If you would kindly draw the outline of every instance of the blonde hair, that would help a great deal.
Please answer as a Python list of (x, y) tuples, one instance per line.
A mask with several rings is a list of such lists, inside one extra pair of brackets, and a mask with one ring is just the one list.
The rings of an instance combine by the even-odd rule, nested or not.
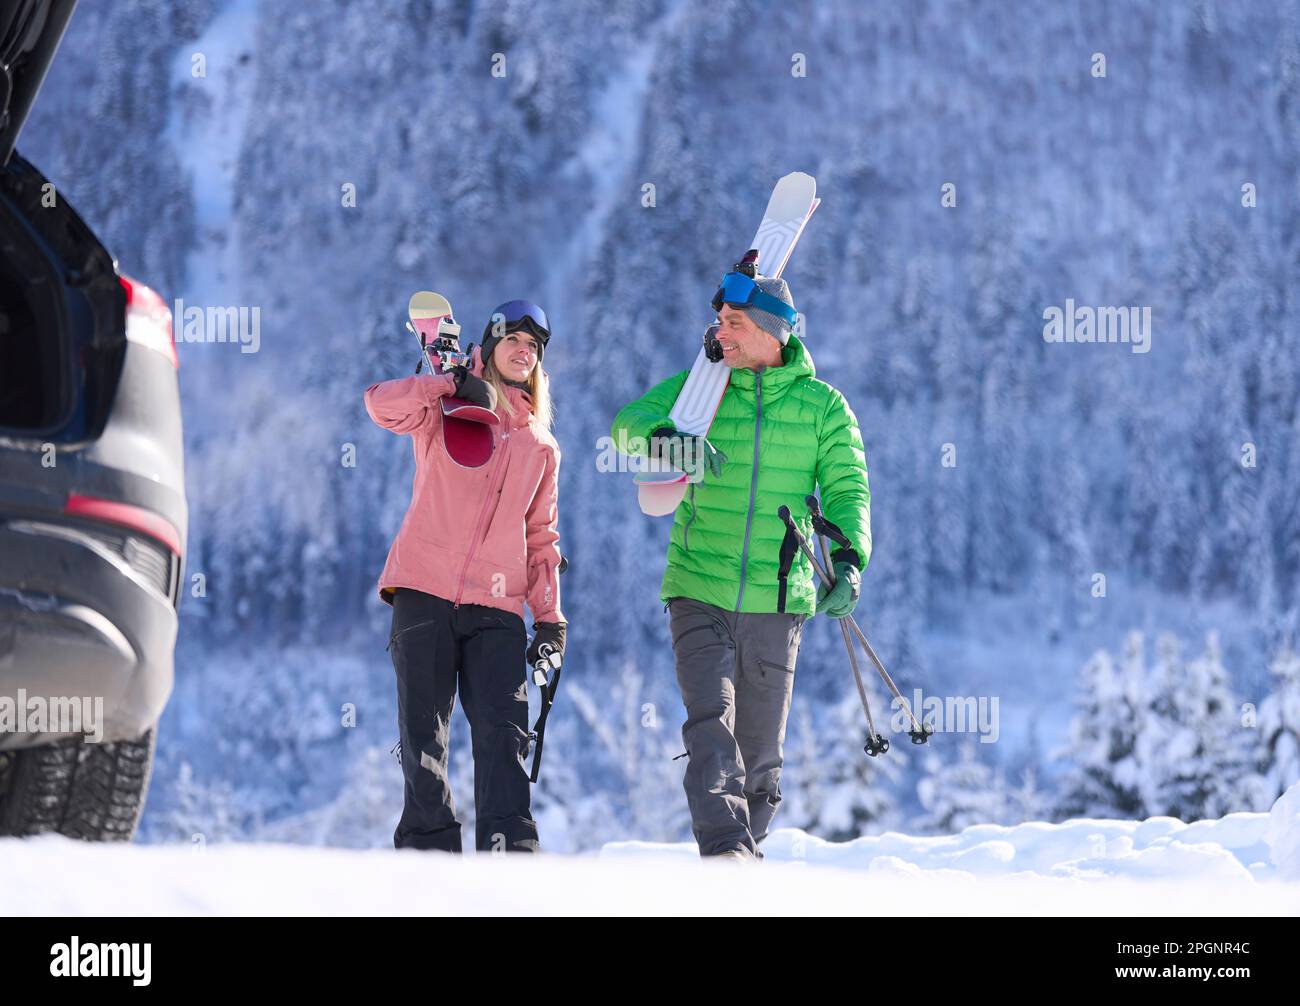
[[(550, 431), (552, 427), (553, 415), (553, 407), (549, 391), (549, 380), (543, 372), (540, 357), (526, 382), (528, 392), (532, 400), (532, 410), (534, 418), (541, 428)], [(491, 357), (483, 363), (482, 378), (493, 387), (496, 393), (498, 406), (509, 415), (514, 416), (514, 406), (507, 392), (507, 386)]]

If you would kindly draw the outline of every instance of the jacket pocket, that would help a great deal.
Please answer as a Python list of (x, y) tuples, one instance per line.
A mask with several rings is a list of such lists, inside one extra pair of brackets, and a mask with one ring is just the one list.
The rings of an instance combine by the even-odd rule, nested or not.
[(527, 568), (522, 554), (512, 554), (496, 548), (481, 548), (471, 561), (466, 585), (481, 593), (485, 593), (494, 598), (504, 598), (523, 599), (527, 586)]
[(683, 641), (692, 635), (706, 631), (711, 634), (711, 640), (707, 641), (697, 640), (693, 642), (693, 646), (707, 645), (711, 642), (719, 642), (721, 638), (715, 625), (710, 622), (703, 624), (698, 624), (686, 629), (673, 638), (672, 644), (675, 649), (681, 646)]
[(411, 633), (423, 630), (423, 634), (437, 634), (438, 620), (434, 618), (428, 618), (398, 629), (390, 633), (387, 649), (392, 653), (395, 663), (405, 651), (408, 645), (413, 639), (418, 640), (420, 636), (412, 637)]

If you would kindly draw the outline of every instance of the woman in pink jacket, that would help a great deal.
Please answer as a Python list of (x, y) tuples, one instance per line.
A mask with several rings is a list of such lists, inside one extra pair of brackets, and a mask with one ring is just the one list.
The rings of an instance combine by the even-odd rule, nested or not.
[[(496, 309), (470, 367), (376, 383), (365, 391), (366, 411), (379, 426), (412, 437), (416, 463), (412, 499), (379, 581), (380, 596), (394, 607), (389, 647), (397, 679), (404, 807), (394, 835), (394, 846), (460, 852), (461, 829), (448, 781), (449, 724), (458, 688), (470, 726), (475, 775), (476, 849), (537, 852), (539, 835), (530, 810), (526, 670), (547, 643), (562, 656), (566, 624), (560, 608), (557, 503), (558, 446), (549, 429), (551, 408), (541, 357), (550, 335), (543, 310), (526, 301), (510, 301)], [(499, 415), (492, 458), (480, 468), (459, 467), (442, 447), (440, 398), (446, 394), (490, 404)], [(524, 603), (533, 616), (535, 635), (525, 655)]]

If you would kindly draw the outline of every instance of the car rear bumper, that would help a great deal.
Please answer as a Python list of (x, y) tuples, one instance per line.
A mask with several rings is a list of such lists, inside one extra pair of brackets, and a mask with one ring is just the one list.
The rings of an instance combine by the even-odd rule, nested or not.
[[(66, 518), (0, 515), (0, 704), (0, 750), (30, 747), (70, 735), (66, 722), (36, 722), (39, 705), (79, 703), (79, 708), (103, 719), (94, 725), (82, 723), (82, 732), (105, 741), (136, 739), (158, 721), (172, 688), (177, 616), (173, 602), (180, 559), (128, 531)], [(15, 716), (21, 698), (29, 715)]]

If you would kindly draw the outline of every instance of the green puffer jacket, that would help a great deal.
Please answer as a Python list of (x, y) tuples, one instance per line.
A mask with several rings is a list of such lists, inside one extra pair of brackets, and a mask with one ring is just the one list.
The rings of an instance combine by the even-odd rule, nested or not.
[[(824, 515), (843, 530), (865, 567), (871, 553), (870, 498), (864, 449), (856, 418), (841, 392), (816, 378), (812, 358), (795, 335), (781, 351), (785, 365), (762, 372), (734, 369), (707, 438), (728, 457), (720, 479), (709, 475), (693, 486), (675, 513), (660, 599), (683, 596), (738, 612), (777, 612), (779, 552), (786, 529), (776, 512), (786, 504), (815, 550), (805, 497), (819, 487)], [(657, 428), (673, 425), (668, 416), (689, 371), (681, 371), (622, 409), (612, 423), (612, 438), (620, 449), (648, 439)], [(800, 551), (789, 573), (785, 611), (812, 615), (815, 609), (816, 588), (811, 564)]]

